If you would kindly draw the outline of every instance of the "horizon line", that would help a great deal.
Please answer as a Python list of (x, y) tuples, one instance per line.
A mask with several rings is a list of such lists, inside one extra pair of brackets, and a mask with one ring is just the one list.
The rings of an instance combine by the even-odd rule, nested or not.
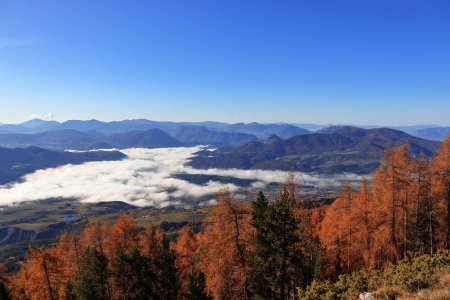
[(307, 125), (327, 127), (334, 126), (350, 126), (357, 127), (361, 126), (368, 127), (411, 127), (416, 126), (437, 127), (449, 127), (450, 123), (448, 124), (442, 124), (434, 123), (436, 124), (417, 123), (405, 124), (401, 125), (397, 124), (368, 124), (346, 123), (329, 123), (325, 124), (321, 123), (305, 122), (298, 121), (294, 122), (284, 122), (280, 121), (266, 122), (249, 121), (233, 122), (217, 121), (213, 120), (193, 121), (184, 121), (162, 120), (156, 120), (145, 118), (138, 118), (107, 120), (103, 120), (95, 118), (79, 119), (64, 119), (66, 120), (48, 119), (36, 117), (35, 118), (31, 118), (21, 122), (13, 123), (5, 123), (0, 121), (0, 125), (21, 125), (24, 123), (32, 121), (56, 122), (61, 124), (70, 121), (80, 121), (84, 122), (93, 121), (107, 123), (129, 121), (135, 121), (139, 120), (163, 123), (209, 123), (207, 122), (216, 123), (220, 123), (232, 125), (235, 124), (251, 124), (253, 123), (265, 125), (284, 124), (296, 126), (303, 125)]

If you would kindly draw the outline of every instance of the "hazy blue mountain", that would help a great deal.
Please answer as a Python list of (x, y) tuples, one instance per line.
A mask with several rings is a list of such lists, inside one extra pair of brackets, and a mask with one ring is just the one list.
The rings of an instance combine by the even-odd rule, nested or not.
[(56, 121), (47, 121), (39, 119), (34, 119), (18, 124), (0, 124), (0, 133), (34, 133), (53, 130), (57, 128), (61, 124)]
[[(233, 133), (243, 133), (256, 136), (260, 139), (265, 139), (273, 134), (285, 139), (298, 135), (310, 133), (311, 131), (323, 133), (330, 133), (337, 128), (345, 127), (350, 125), (337, 124), (333, 125), (324, 125), (301, 123), (291, 123), (293, 124), (279, 123), (263, 124), (254, 122), (252, 123), (241, 123), (231, 124), (227, 123), (210, 121), (200, 122), (169, 122), (155, 121), (143, 119), (137, 119), (107, 122), (96, 120), (70, 120), (60, 123), (56, 121), (49, 121), (38, 119), (34, 119), (18, 124), (0, 124), (0, 133), (16, 133), (27, 134), (40, 133), (48, 131), (71, 130), (75, 130), (83, 132), (92, 132), (94, 131), (108, 135), (116, 133), (125, 133), (133, 131), (144, 131), (158, 128), (170, 135), (180, 137), (178, 133), (187, 127), (198, 127), (205, 128), (210, 131)], [(448, 127), (440, 127), (436, 125), (409, 125), (407, 126), (388, 126), (388, 128), (400, 130), (412, 135), (434, 140), (442, 140), (447, 135)], [(368, 129), (373, 128), (382, 128), (381, 126), (373, 125), (361, 125), (357, 127)], [(189, 137), (182, 138), (189, 143)], [(219, 142), (219, 145), (228, 145), (225, 143)], [(236, 146), (233, 143), (228, 146)]]
[(103, 161), (120, 160), (126, 157), (123, 153), (116, 151), (102, 151), (77, 153), (71, 152), (60, 152), (42, 149), (37, 147), (19, 148), (15, 148), (13, 149), (0, 147), (0, 184), (3, 184), (17, 180), (24, 175), (35, 171), (39, 169), (51, 168), (67, 164), (78, 164), (91, 161)]
[(234, 147), (239, 146), (248, 142), (258, 140), (258, 138), (254, 135), (244, 133), (230, 132), (222, 132), (212, 131), (207, 129), (203, 127), (189, 126), (190, 127), (185, 127), (179, 130), (174, 136), (178, 140), (187, 145), (210, 145), (220, 147)]
[(35, 132), (31, 129), (20, 125), (8, 124), (0, 124), (0, 133), (30, 133)]
[(367, 174), (373, 171), (378, 165), (381, 157), (385, 150), (393, 146), (408, 145), (414, 156), (423, 153), (430, 156), (437, 148), (439, 143), (412, 136), (400, 131), (385, 128), (369, 129), (364, 129), (353, 127), (343, 127), (335, 130), (331, 133), (315, 133), (297, 136), (284, 140), (275, 136), (264, 142), (251, 142), (236, 148), (221, 148), (212, 152), (208, 151), (201, 152), (189, 163), (195, 168), (240, 168), (249, 169), (292, 170), (330, 174), (349, 172), (363, 174)]
[(343, 127), (347, 126), (356, 127), (367, 129), (382, 128), (388, 128), (405, 132), (406, 133), (411, 134), (420, 129), (434, 127), (440, 127), (437, 125), (428, 125), (424, 124), (412, 125), (390, 126), (384, 126), (367, 124), (363, 125), (342, 124), (333, 124), (325, 127), (334, 126), (338, 126)]
[(51, 131), (41, 133), (31, 134), (0, 134), (0, 147), (17, 148), (33, 146), (54, 150), (64, 150), (68, 149), (77, 150), (105, 149), (116, 148), (146, 147), (149, 148), (172, 147), (180, 146), (182, 144), (159, 129), (152, 129), (144, 131), (135, 131), (124, 133), (119, 133), (108, 135), (97, 132), (83, 132), (71, 129)]
[(386, 127), (402, 131), (406, 132), (406, 133), (414, 135), (417, 131), (422, 129), (431, 128), (440, 127), (439, 125), (431, 124), (422, 124), (420, 125), (413, 125), (395, 126), (386, 126)]
[(336, 130), (344, 128), (346, 126), (335, 125), (330, 126), (324, 127), (320, 129), (315, 132), (316, 133), (330, 134), (336, 131)]
[(298, 127), (303, 128), (312, 132), (319, 130), (322, 128), (329, 126), (329, 125), (314, 124), (310, 123), (289, 123), (292, 125)]
[(60, 123), (56, 121), (48, 121), (36, 118), (19, 124), (20, 126), (35, 130), (49, 131), (57, 127)]
[(288, 124), (262, 124), (254, 122), (252, 123), (236, 123), (220, 129), (221, 131), (228, 132), (237, 132), (251, 134), (256, 136), (259, 138), (264, 139), (272, 135), (276, 135), (282, 138), (287, 138), (298, 135), (311, 133), (308, 130), (301, 128)]
[(212, 121), (206, 121), (202, 122), (184, 122), (180, 123), (181, 125), (188, 126), (192, 126), (203, 127), (208, 129), (212, 129), (219, 130), (230, 125), (229, 123), (218, 122)]
[[(31, 134), (12, 133), (8, 134), (0, 134), (0, 147), (19, 148), (34, 146), (48, 149), (61, 150), (69, 149), (78, 150), (83, 150), (98, 149), (99, 143), (103, 140), (104, 136), (98, 133), (93, 132), (89, 133), (85, 133), (75, 130), (71, 130), (67, 130), (49, 131), (41, 133)], [(102, 148), (111, 148), (113, 146), (104, 144)]]
[(191, 127), (183, 127), (176, 133), (174, 137), (157, 128), (145, 130), (137, 130), (129, 132), (108, 134), (95, 131), (88, 131), (84, 132), (72, 129), (65, 129), (32, 134), (16, 133), (0, 133), (0, 147), (17, 148), (32, 146), (53, 150), (64, 150), (68, 149), (79, 150), (122, 148), (140, 147), (153, 148), (169, 147), (188, 146), (203, 144), (217, 147), (228, 146), (239, 146), (247, 142), (257, 140), (256, 136), (247, 134), (211, 131), (201, 127), (189, 126)]
[(114, 132), (113, 127), (114, 129), (114, 124), (110, 124), (110, 122), (104, 122), (96, 120), (92, 119), (94, 120), (69, 120), (59, 124), (58, 127), (59, 130), (66, 129), (71, 129), (80, 131), (85, 132), (93, 131), (102, 132)]
[(73, 129), (78, 130), (84, 132), (95, 131), (107, 134), (118, 133), (124, 133), (132, 131), (143, 131), (151, 129), (160, 129), (168, 133), (174, 133), (183, 126), (182, 124), (173, 122), (161, 122), (142, 119), (136, 119), (132, 120), (126, 120), (120, 121), (104, 122), (96, 120), (88, 120), (84, 121), (76, 120), (70, 120), (62, 123), (58, 125), (58, 129)]
[(433, 128), (425, 128), (417, 130), (413, 133), (413, 135), (426, 139), (438, 141), (442, 141), (447, 138), (450, 134), (450, 127), (435, 127)]
[(111, 145), (117, 148), (122, 148), (122, 149), (134, 147), (154, 148), (167, 147), (175, 147), (182, 146), (182, 143), (177, 140), (161, 130), (156, 128), (157, 129), (151, 129), (144, 131), (134, 131), (126, 133), (119, 133), (110, 135), (103, 138), (103, 142)]

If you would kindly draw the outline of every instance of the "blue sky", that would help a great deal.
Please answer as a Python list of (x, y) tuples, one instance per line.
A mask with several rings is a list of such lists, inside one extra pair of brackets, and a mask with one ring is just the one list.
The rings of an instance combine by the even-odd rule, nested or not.
[(2, 0), (0, 6), (0, 122), (19, 122), (34, 116), (59, 120), (96, 118), (103, 120), (146, 118), (157, 120), (192, 121), (213, 120), (231, 122), (297, 122), (395, 125), (418, 124), (435, 124), (450, 125), (450, 0), (440, 0), (315, 1), (218, 0), (124, 1)]

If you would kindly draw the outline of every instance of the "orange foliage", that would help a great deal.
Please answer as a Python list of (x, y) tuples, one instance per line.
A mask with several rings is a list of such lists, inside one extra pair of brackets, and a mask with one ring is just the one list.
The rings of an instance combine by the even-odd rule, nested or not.
[(248, 271), (248, 250), (250, 238), (250, 210), (248, 205), (241, 204), (234, 201), (230, 192), (227, 188), (217, 194), (218, 202), (205, 221), (205, 228), (201, 238), (201, 257), (200, 268), (205, 273), (207, 288), (215, 299), (247, 299)]
[[(296, 205), (296, 212), (301, 222), (298, 234), (302, 242), (298, 250), (308, 254), (312, 264), (320, 249), (314, 243), (319, 238), (324, 251), (324, 275), (332, 276), (364, 269), (379, 269), (414, 252), (434, 254), (437, 249), (450, 249), (450, 136), (442, 144), (436, 156), (428, 161), (422, 156), (415, 158), (410, 157), (406, 147), (393, 148), (387, 152), (380, 166), (376, 171), (370, 184), (363, 178), (358, 192), (349, 187), (344, 187), (340, 195), (331, 205), (311, 210), (300, 208), (295, 190), (298, 185), (291, 173), (285, 186)], [(236, 201), (228, 189), (223, 189), (217, 195), (218, 202), (204, 222), (204, 231), (196, 235), (189, 226), (182, 229), (177, 241), (171, 245), (176, 255), (175, 263), (178, 270), (183, 294), (188, 291), (189, 277), (201, 270), (206, 276), (206, 289), (217, 299), (244, 299), (248, 297), (249, 266), (254, 230), (251, 224), (252, 213), (250, 203)], [(159, 228), (150, 226), (142, 233), (130, 215), (121, 215), (113, 226), (95, 221), (86, 227), (82, 234), (63, 234), (55, 247), (31, 249), (17, 274), (1, 281), (7, 282), (14, 299), (65, 299), (69, 294), (70, 288), (74, 286), (80, 258), (87, 248), (95, 249), (109, 260), (113, 259), (118, 245), (127, 253), (136, 248), (153, 266), (158, 266), (165, 234)], [(113, 279), (107, 284), (113, 299), (119, 298)], [(157, 270), (152, 270), (157, 279), (165, 275)]]
[(430, 167), (431, 179), (431, 189), (432, 197), (435, 203), (436, 209), (438, 213), (437, 220), (438, 224), (437, 233), (437, 242), (440, 248), (450, 249), (450, 135), (441, 145), (436, 156), (431, 161)]
[(139, 230), (130, 216), (125, 214), (121, 214), (114, 225), (110, 229), (109, 233), (110, 251), (116, 249), (116, 247), (120, 245), (126, 252), (134, 248), (138, 247), (140, 237)]
[(185, 294), (188, 289), (189, 278), (195, 274), (198, 270), (199, 239), (197, 237), (189, 226), (186, 226), (181, 229), (177, 242), (172, 245), (172, 247), (175, 251), (176, 255), (176, 265), (179, 271), (179, 277), (182, 285), (182, 289)]

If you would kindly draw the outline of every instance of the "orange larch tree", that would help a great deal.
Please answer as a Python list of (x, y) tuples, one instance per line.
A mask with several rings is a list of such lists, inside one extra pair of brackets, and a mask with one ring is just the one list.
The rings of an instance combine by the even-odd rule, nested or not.
[(190, 278), (196, 275), (199, 269), (198, 267), (199, 243), (198, 237), (195, 234), (190, 226), (186, 226), (181, 229), (177, 242), (172, 244), (172, 248), (173, 248), (176, 254), (176, 265), (178, 269), (182, 290), (182, 294), (186, 294), (188, 291)]
[(436, 211), (437, 215), (438, 237), (438, 246), (445, 249), (450, 250), (450, 136), (444, 141), (443, 141), (436, 155), (432, 160), (430, 165), (431, 181), (431, 192), (433, 200), (436, 204), (437, 208)]
[(247, 299), (248, 287), (248, 249), (250, 238), (250, 210), (248, 205), (241, 204), (234, 200), (230, 190), (226, 188), (220, 191), (217, 195), (218, 202), (205, 221), (205, 227), (201, 239), (200, 262), (201, 270), (206, 274), (206, 283), (208, 291), (217, 299)]

